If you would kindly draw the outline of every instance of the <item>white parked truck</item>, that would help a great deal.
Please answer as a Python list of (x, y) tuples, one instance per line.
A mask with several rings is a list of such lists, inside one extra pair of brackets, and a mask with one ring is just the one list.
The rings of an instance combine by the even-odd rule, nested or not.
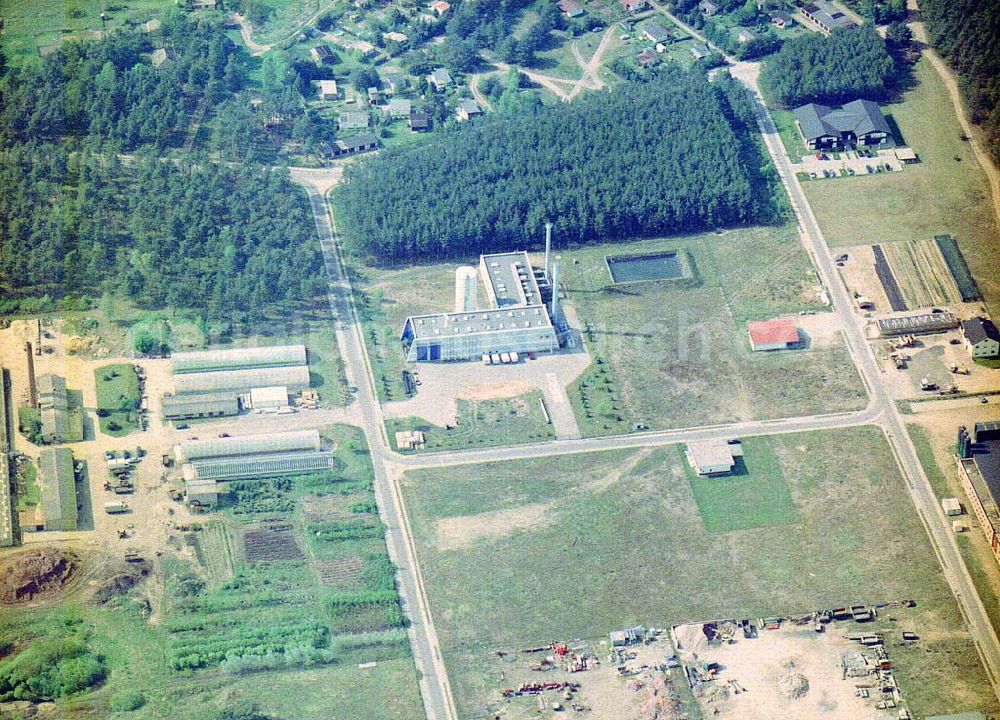
[(107, 514), (118, 514), (128, 512), (128, 507), (127, 503), (120, 501), (115, 501), (113, 502), (104, 502), (104, 509)]

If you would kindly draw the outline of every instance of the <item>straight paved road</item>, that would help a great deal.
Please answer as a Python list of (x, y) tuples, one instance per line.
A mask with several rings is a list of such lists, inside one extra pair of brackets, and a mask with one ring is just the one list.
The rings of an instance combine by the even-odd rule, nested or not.
[[(356, 398), (359, 403), (360, 420), (370, 449), (375, 475), (375, 490), (382, 518), (387, 526), (386, 540), (390, 556), (398, 567), (397, 583), (404, 610), (411, 623), (408, 632), (415, 663), (420, 675), (421, 693), (427, 720), (456, 720), (448, 679), (440, 653), (403, 505), (396, 485), (386, 473), (386, 446), (381, 408), (376, 397), (349, 281), (346, 276), (335, 240), (334, 226), (323, 195), (303, 175), (299, 174), (309, 196), (330, 282), (329, 301), (334, 319), (337, 342), (344, 360), (348, 381), (358, 388)], [(325, 178), (317, 178), (315, 182), (324, 188)]]
[(731, 68), (731, 73), (747, 87), (757, 109), (757, 117), (769, 152), (787, 191), (801, 228), (806, 246), (813, 256), (822, 281), (830, 295), (835, 311), (839, 316), (850, 353), (869, 390), (875, 406), (881, 410), (880, 423), (899, 464), (911, 495), (941, 563), (944, 575), (957, 599), (971, 635), (979, 651), (995, 692), (1000, 695), (1000, 642), (968, 572), (948, 522), (926, 475), (894, 401), (887, 390), (881, 373), (846, 288), (835, 271), (829, 247), (785, 153), (775, 125), (763, 100), (758, 83), (759, 63), (739, 63)]

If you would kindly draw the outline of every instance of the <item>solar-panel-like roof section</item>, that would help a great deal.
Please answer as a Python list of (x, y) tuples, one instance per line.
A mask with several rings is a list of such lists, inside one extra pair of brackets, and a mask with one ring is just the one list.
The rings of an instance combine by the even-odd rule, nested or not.
[(183, 441), (176, 446), (175, 454), (178, 462), (185, 462), (206, 458), (297, 451), (318, 451), (320, 447), (320, 438), (318, 430), (304, 430), (290, 432), (248, 435), (235, 437)]
[(437, 337), (442, 338), (492, 332), (508, 332), (516, 330), (550, 328), (552, 323), (545, 307), (540, 305), (532, 306), (458, 313), (445, 313), (412, 317), (407, 320), (411, 324), (414, 338)]
[(485, 255), (481, 256), (480, 265), (492, 290), (492, 295), (498, 308), (513, 305), (527, 306), (541, 304), (541, 296), (527, 252), (515, 252)]
[(335, 455), (330, 452), (312, 452), (308, 453), (298, 453), (255, 455), (198, 460), (192, 461), (193, 475), (192, 480), (215, 480), (219, 482), (300, 474), (330, 469), (335, 466)]
[(290, 345), (174, 353), (171, 357), (172, 373), (177, 374), (268, 367), (278, 367), (294, 365), (305, 365), (307, 361), (305, 345)]
[(203, 372), (192, 372), (175, 375), (173, 379), (176, 393), (180, 394), (193, 393), (207, 393), (225, 390), (246, 391), (260, 387), (287, 386), (292, 392), (309, 386), (309, 370), (305, 364), (279, 367), (254, 367), (243, 369), (226, 370)]

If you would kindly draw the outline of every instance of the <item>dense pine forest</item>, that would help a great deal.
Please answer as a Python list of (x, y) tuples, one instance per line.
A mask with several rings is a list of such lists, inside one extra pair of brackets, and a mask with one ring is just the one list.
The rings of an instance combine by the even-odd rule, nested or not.
[(959, 74), (963, 91), (972, 121), (982, 126), (987, 133), (989, 148), (994, 157), (1000, 163), (1000, 3), (980, 0), (921, 0), (920, 9), (932, 43)]
[(811, 102), (836, 104), (859, 98), (876, 100), (883, 97), (894, 73), (894, 63), (883, 40), (869, 24), (861, 27), (836, 30), (828, 37), (817, 34), (809, 34), (788, 40), (778, 52), (767, 60), (761, 74), (761, 81), (773, 99), (783, 106), (792, 107)]
[(170, 162), (143, 156), (125, 165), (114, 156), (70, 154), (56, 145), (19, 145), (0, 154), (0, 295), (5, 296), (0, 312), (11, 311), (26, 297), (111, 293), (134, 300), (140, 306), (202, 307), (211, 318), (245, 314), (252, 317), (277, 301), (315, 296), (321, 289), (321, 258), (305, 193), (291, 183), (287, 172), (251, 167), (230, 167), (202, 161)]
[[(165, 22), (161, 36), (155, 37), (133, 32), (117, 32), (100, 41), (65, 43), (37, 64), (6, 72), (0, 80), (0, 141), (5, 147), (15, 142), (85, 136), (114, 143), (126, 151), (148, 144), (164, 147), (186, 129), (190, 114), (201, 101), (213, 106), (241, 86), (235, 47), (219, 26), (189, 21), (183, 13), (172, 13)], [(152, 53), (161, 47), (169, 53), (169, 58), (157, 68), (151, 61)]]
[(352, 234), (353, 249), (388, 262), (518, 248), (550, 218), (565, 242), (655, 235), (769, 220), (778, 213), (765, 165), (751, 133), (757, 131), (747, 99), (731, 79), (709, 85), (701, 73), (676, 71), (664, 74), (646, 84), (625, 84), (610, 92), (590, 94), (568, 105), (526, 112), (516, 117), (493, 115), (450, 129), (429, 144), (391, 151), (348, 166), (335, 202)]

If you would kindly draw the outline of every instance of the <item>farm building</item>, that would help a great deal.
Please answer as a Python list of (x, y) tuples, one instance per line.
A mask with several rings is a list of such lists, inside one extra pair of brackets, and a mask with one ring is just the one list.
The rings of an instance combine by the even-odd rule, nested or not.
[(371, 151), (378, 149), (378, 139), (372, 133), (366, 133), (348, 138), (338, 138), (330, 145), (325, 146), (323, 152), (324, 156), (333, 158), (340, 157), (345, 157)]
[(182, 471), (185, 481), (210, 480), (217, 482), (226, 482), (258, 478), (305, 474), (334, 468), (334, 454), (330, 452), (310, 451), (309, 452), (273, 453), (258, 455), (245, 455), (197, 460), (184, 464)]
[(629, 628), (609, 633), (609, 638), (612, 647), (623, 647), (641, 644), (645, 638), (646, 632), (645, 627), (639, 626), (640, 627)]
[[(516, 352), (550, 352), (558, 349), (559, 341), (549, 308), (545, 306), (539, 279), (525, 251), (481, 256), (479, 268), (492, 309), (407, 317), (400, 338), (409, 361), (450, 361), (478, 359), (485, 353)], [(541, 272), (546, 288), (549, 284)]]
[(287, 387), (283, 386), (272, 386), (274, 387), (254, 388), (250, 390), (250, 405), (253, 410), (261, 410), (276, 409), (289, 406), (289, 393)]
[(235, 392), (219, 392), (217, 393), (201, 393), (186, 395), (164, 395), (162, 399), (162, 414), (165, 419), (172, 420), (191, 419), (239, 415), (239, 402)]
[(959, 322), (956, 316), (949, 312), (927, 313), (907, 316), (882, 318), (877, 321), (878, 327), (882, 336), (887, 337), (916, 334), (930, 334), (943, 332), (959, 327)]
[(40, 452), (38, 461), (41, 492), (41, 501), (45, 530), (76, 530), (78, 519), (76, 490), (72, 451), (66, 448), (54, 449), (44, 449)]
[(975, 424), (971, 437), (965, 426), (959, 428), (957, 453), (962, 485), (969, 502), (970, 513), (976, 517), (996, 560), (1000, 564), (1000, 422), (984, 422)]
[(990, 318), (976, 317), (962, 323), (962, 328), (965, 344), (973, 358), (992, 358), (1000, 355), (1000, 332)]
[(306, 365), (281, 367), (263, 367), (174, 375), (174, 386), (177, 394), (219, 392), (225, 390), (246, 391), (253, 388), (284, 385), (293, 390), (300, 390), (309, 386), (309, 371)]
[(333, 50), (328, 45), (320, 45), (310, 49), (310, 56), (315, 64), (319, 66), (324, 64), (336, 62), (337, 57)]
[(765, 351), (789, 349), (797, 347), (800, 341), (799, 330), (791, 319), (778, 319), (766, 321), (748, 323), (748, 333), (751, 345), (753, 351)]
[(801, 135), (808, 148), (812, 150), (825, 149), (835, 149), (852, 146), (869, 146), (882, 144), (891, 137), (891, 130), (877, 103), (869, 100), (854, 100), (837, 109), (815, 103), (810, 103), (795, 109), (795, 121)]
[(171, 369), (174, 374), (193, 373), (265, 367), (279, 367), (297, 365), (305, 365), (307, 361), (306, 349), (304, 345), (290, 345), (175, 353), (171, 357)]
[(576, 0), (561, 0), (556, 4), (565, 17), (570, 19), (583, 16), (585, 12), (583, 6)]
[(742, 445), (737, 441), (713, 440), (689, 442), (686, 447), (686, 457), (693, 470), (700, 476), (713, 476), (731, 473), (736, 465), (736, 458), (742, 456)]
[(653, 43), (665, 43), (670, 41), (671, 37), (671, 33), (661, 25), (655, 22), (653, 23), (649, 23), (643, 30), (643, 36)]
[(321, 446), (319, 433), (315, 430), (298, 431), (266, 434), (245, 435), (245, 436), (184, 441), (175, 446), (175, 457), (178, 463), (182, 463), (202, 459), (219, 457), (300, 451), (318, 451)]

